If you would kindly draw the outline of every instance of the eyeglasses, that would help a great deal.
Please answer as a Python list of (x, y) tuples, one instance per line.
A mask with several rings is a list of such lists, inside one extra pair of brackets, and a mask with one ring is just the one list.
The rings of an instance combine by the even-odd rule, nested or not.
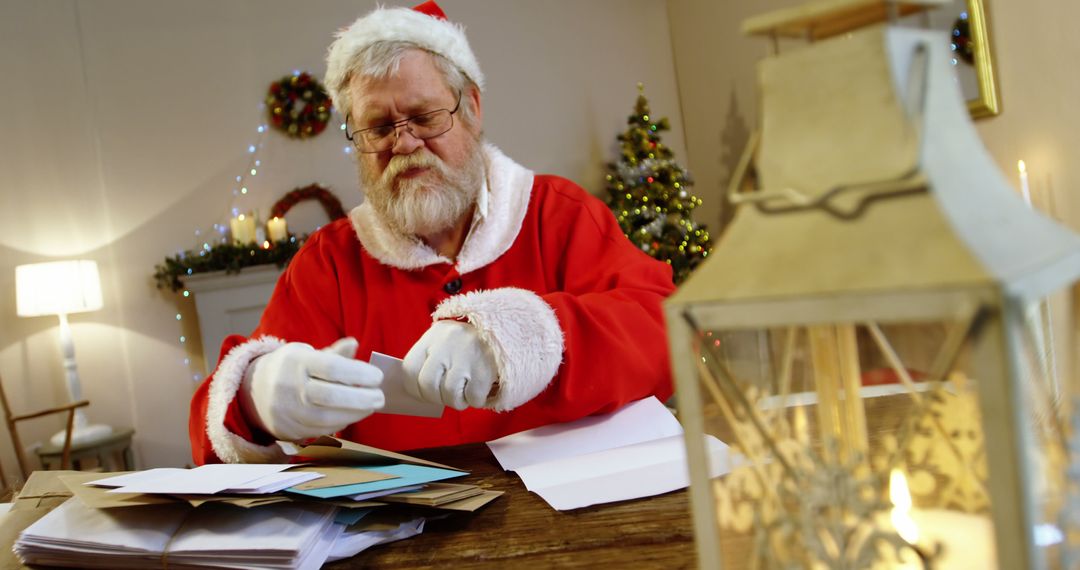
[[(395, 122), (369, 128), (357, 130), (351, 133), (346, 130), (346, 136), (360, 153), (375, 153), (387, 151), (393, 147), (398, 137), (399, 127), (403, 126), (413, 136), (422, 140), (428, 140), (439, 136), (451, 130), (454, 124), (453, 117), (460, 107), (461, 95), (459, 94), (455, 107), (451, 110), (441, 109), (425, 113)], [(350, 118), (346, 116), (347, 124)]]

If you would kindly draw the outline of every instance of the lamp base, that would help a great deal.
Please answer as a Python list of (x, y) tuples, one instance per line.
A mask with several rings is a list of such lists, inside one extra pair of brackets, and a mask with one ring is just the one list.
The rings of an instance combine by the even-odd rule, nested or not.
[[(113, 431), (112, 427), (105, 425), (96, 424), (92, 425), (77, 426), (73, 429), (71, 446), (72, 448), (102, 440), (112, 435)], [(50, 438), (50, 444), (60, 447), (64, 445), (66, 430), (62, 430)]]

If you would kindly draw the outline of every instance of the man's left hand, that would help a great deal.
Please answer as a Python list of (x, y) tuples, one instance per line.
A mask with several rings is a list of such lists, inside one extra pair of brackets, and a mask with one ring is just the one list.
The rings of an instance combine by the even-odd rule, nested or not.
[(497, 380), (497, 368), (493, 354), (474, 326), (468, 323), (451, 320), (436, 321), (410, 350), (404, 359), (403, 366), (406, 375), (404, 386), (407, 393), (419, 399), (445, 405), (461, 411), (469, 407), (481, 408), (486, 405)]

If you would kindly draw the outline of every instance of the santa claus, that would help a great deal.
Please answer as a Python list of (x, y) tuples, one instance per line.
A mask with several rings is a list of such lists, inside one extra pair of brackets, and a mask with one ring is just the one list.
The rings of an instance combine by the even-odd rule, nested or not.
[[(386, 449), (398, 450), (476, 442), (543, 425), (611, 411), (637, 398), (671, 396), (671, 382), (661, 302), (673, 289), (670, 268), (639, 251), (625, 238), (607, 206), (565, 178), (533, 174), (482, 139), (484, 77), (461, 27), (449, 22), (433, 1), (414, 8), (378, 8), (339, 33), (328, 51), (326, 82), (336, 108), (345, 114), (366, 201), (347, 217), (315, 231), (282, 275), (255, 332), (226, 339), (217, 370), (200, 386), (191, 404), (190, 433), (195, 463), (282, 461), (275, 439), (292, 440), (331, 434)], [(405, 388), (412, 396), (447, 407), (440, 418), (428, 418), (379, 413), (384, 403), (381, 371), (366, 362), (373, 351), (404, 358)]]

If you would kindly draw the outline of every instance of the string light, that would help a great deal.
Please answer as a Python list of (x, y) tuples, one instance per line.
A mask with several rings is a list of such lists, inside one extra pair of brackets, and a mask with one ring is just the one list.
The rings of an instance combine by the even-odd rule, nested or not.
[[(264, 144), (264, 137), (268, 130), (268, 126), (260, 121), (255, 130), (255, 140), (245, 145), (246, 153), (248, 157), (247, 164), (233, 179), (237, 185), (231, 191), (234, 197), (247, 196), (251, 191), (248, 185), (244, 183), (246, 175), (256, 176), (263, 162), (258, 155)], [(212, 231), (216, 236), (216, 240), (202, 240), (203, 231), (200, 227), (194, 230), (195, 237), (200, 238), (198, 247), (200, 256), (204, 256), (212, 250), (211, 241), (225, 244), (228, 240), (227, 232), (228, 228), (227, 224), (215, 222), (212, 225)], [(244, 218), (246, 214), (241, 213), (241, 209), (235, 202), (229, 209), (230, 218)], [(182, 350), (186, 351), (187, 336), (182, 334), (178, 337)], [(191, 368), (191, 359), (185, 356), (182, 360), (183, 366)], [(191, 292), (186, 288), (181, 291), (182, 298), (191, 298)], [(186, 254), (184, 248), (177, 248), (177, 255), (182, 259)], [(202, 374), (192, 373), (192, 379), (197, 382), (202, 379)], [(180, 313), (175, 313), (175, 322), (182, 322), (184, 316)], [(265, 111), (265, 105), (261, 104), (259, 108), (261, 113)], [(188, 269), (186, 274), (191, 275), (193, 270)], [(299, 71), (294, 70), (293, 75), (299, 75)], [(264, 241), (264, 248), (268, 245)]]
[[(255, 140), (245, 145), (248, 160), (246, 165), (234, 178), (236, 185), (231, 189), (234, 199), (228, 210), (231, 218), (245, 219), (247, 215), (247, 208), (243, 208), (235, 201), (242, 196), (246, 196), (258, 187), (249, 188), (249, 184), (245, 184), (245, 178), (257, 176), (263, 162), (258, 156), (264, 145), (264, 137), (269, 130), (267, 124), (260, 121), (255, 130)], [(198, 239), (201, 244), (199, 255), (204, 256), (213, 250), (211, 242), (226, 244), (229, 240), (227, 223), (215, 223), (211, 225), (217, 239)], [(182, 334), (178, 338), (182, 349), (186, 354), (186, 335)], [(343, 146), (343, 154), (351, 155), (354, 149), (350, 143)], [(187, 255), (186, 248), (177, 248), (177, 255), (181, 260)], [(185, 355), (182, 361), (183, 365), (190, 368), (192, 364), (191, 359)], [(270, 249), (273, 245), (267, 240), (262, 240), (261, 249)], [(191, 291), (185, 288), (181, 292), (182, 297), (186, 299), (191, 297)], [(192, 380), (197, 383), (204, 377), (198, 373), (192, 373)], [(266, 106), (264, 102), (258, 106), (261, 115), (265, 115)], [(177, 322), (183, 322), (183, 315), (177, 312), (174, 317)], [(343, 120), (340, 124), (340, 131), (347, 131), (347, 123)], [(194, 233), (197, 238), (202, 238), (202, 229), (196, 229)], [(289, 236), (288, 241), (293, 244), (297, 243), (297, 236)], [(291, 75), (300, 77), (301, 71), (294, 68)], [(249, 253), (253, 257), (256, 253), (253, 248)], [(191, 269), (186, 272), (191, 275)]]

